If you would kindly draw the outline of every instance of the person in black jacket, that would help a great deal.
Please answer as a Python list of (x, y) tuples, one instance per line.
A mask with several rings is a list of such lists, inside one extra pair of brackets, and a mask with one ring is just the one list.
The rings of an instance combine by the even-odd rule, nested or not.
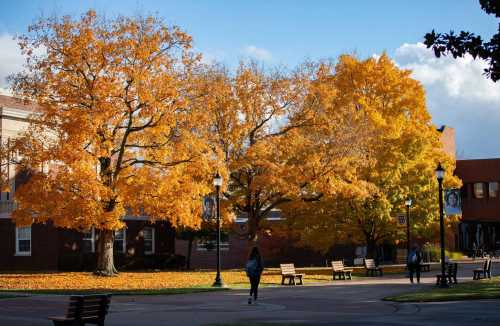
[(421, 263), (422, 259), (422, 255), (418, 247), (414, 245), (408, 256), (407, 263), (408, 268), (409, 272), (410, 280), (412, 284), (414, 283), (413, 279), (414, 273), (416, 273), (417, 283), (420, 283)]
[(248, 304), (252, 304), (252, 296), (255, 303), (258, 297), (258, 288), (260, 281), (261, 276), (263, 269), (263, 265), (262, 258), (259, 251), (257, 247), (253, 247), (249, 256), (249, 258), (246, 264), (246, 273), (249, 278), (250, 284), (251, 285), (250, 292), (250, 296), (248, 300)]

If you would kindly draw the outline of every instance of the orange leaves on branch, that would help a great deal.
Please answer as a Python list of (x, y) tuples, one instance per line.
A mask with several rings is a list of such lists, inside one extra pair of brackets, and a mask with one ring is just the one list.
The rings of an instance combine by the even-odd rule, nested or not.
[(201, 197), (211, 191), (211, 176), (217, 168), (223, 169), (217, 154), (208, 144), (203, 122), (209, 113), (202, 108), (190, 104), (197, 86), (193, 73), (197, 68), (199, 56), (191, 51), (191, 37), (176, 27), (167, 26), (158, 17), (119, 17), (113, 20), (106, 20), (91, 10), (78, 19), (68, 17), (43, 19), (30, 28), (30, 33), (20, 38), (20, 44), (27, 61), (26, 70), (11, 78), (13, 87), (18, 95), (36, 101), (39, 107), (29, 132), (16, 143), (25, 169), (38, 169), (45, 162), (53, 162), (50, 171), (38, 172), (17, 191), (16, 200), (19, 204), (14, 216), (19, 223), (51, 220), (59, 226), (81, 229), (95, 228), (113, 230), (123, 227), (121, 220), (127, 211), (139, 215), (146, 214), (153, 219), (167, 219), (173, 223), (194, 226), (199, 224)]

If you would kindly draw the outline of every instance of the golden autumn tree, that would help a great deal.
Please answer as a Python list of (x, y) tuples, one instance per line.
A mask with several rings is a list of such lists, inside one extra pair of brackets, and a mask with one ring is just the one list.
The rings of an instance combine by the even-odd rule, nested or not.
[(412, 222), (419, 225), (428, 225), (434, 221), (438, 211), (436, 196), (437, 192), (437, 184), (434, 174), (438, 161), (446, 165), (448, 173), (446, 183), (456, 185), (460, 182), (452, 176), (455, 161), (443, 151), (438, 132), (431, 122), (431, 118), (426, 108), (424, 91), (421, 85), (410, 77), (410, 71), (398, 69), (386, 55), (365, 60), (359, 60), (352, 56), (346, 55), (340, 57), (334, 73), (326, 83), (337, 91), (331, 100), (335, 106), (354, 106), (364, 115), (368, 149), (364, 165), (360, 165), (356, 172), (360, 187), (356, 191), (339, 192), (301, 209), (294, 208), (295, 218), (289, 219), (295, 228), (303, 230), (301, 234), (303, 242), (320, 249), (327, 250), (336, 242), (347, 240), (368, 245), (368, 255), (373, 256), (376, 245), (385, 240), (399, 237), (396, 222), (393, 218), (397, 212), (404, 211), (404, 201), (408, 196), (413, 199)]
[(229, 172), (228, 190), (225, 194), (229, 203), (238, 215), (248, 217), (247, 230), (249, 245), (255, 245), (263, 221), (273, 209), (281, 209), (285, 203), (314, 200), (329, 191), (347, 182), (345, 177), (354, 171), (360, 156), (359, 145), (364, 137), (353, 137), (356, 132), (363, 133), (353, 108), (337, 112), (331, 107), (322, 105), (323, 98), (315, 94), (330, 91), (319, 88), (315, 80), (321, 78), (331, 68), (327, 65), (306, 64), (291, 72), (267, 70), (253, 62), (241, 64), (236, 73), (232, 74), (223, 68), (215, 66), (208, 69), (205, 74), (205, 87), (203, 104), (208, 106), (213, 114), (211, 143), (222, 152)]
[(174, 226), (181, 225), (194, 226), (200, 223), (201, 196), (209, 192), (212, 175), (216, 169), (217, 155), (209, 149), (201, 131), (207, 112), (189, 104), (192, 93), (191, 75), (199, 59), (190, 50), (192, 38), (178, 28), (165, 25), (163, 21), (155, 17), (118, 18), (106, 21), (90, 10), (79, 19), (68, 17), (43, 19), (31, 26), (27, 35), (20, 37), (20, 46), (26, 58), (26, 70), (11, 78), (15, 94), (37, 102), (39, 109), (27, 134), (18, 141), (17, 147), (24, 167), (32, 171), (30, 180), (17, 190), (15, 199), (19, 205), (12, 215), (18, 225), (51, 220), (56, 226), (84, 230), (94, 227), (98, 232), (97, 257), (97, 275), (113, 275), (116, 271), (113, 261), (113, 231), (123, 227), (122, 218), (127, 212), (132, 215), (146, 215), (153, 219), (169, 220)]

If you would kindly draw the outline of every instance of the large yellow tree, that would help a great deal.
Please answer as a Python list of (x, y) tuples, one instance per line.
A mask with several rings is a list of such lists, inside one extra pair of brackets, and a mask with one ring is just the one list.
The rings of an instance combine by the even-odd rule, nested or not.
[(424, 89), (418, 82), (410, 77), (410, 71), (399, 69), (386, 55), (361, 61), (349, 54), (340, 57), (334, 73), (329, 79), (324, 79), (325, 86), (338, 90), (330, 100), (333, 106), (355, 106), (365, 119), (365, 132), (368, 137), (365, 164), (358, 167), (356, 173), (359, 186), (356, 191), (339, 192), (306, 206), (289, 208), (291, 222), (295, 229), (300, 229), (303, 242), (316, 248), (327, 250), (336, 242), (346, 240), (367, 245), (369, 255), (374, 255), (375, 246), (383, 241), (399, 237), (394, 216), (399, 212), (404, 211), (404, 201), (408, 196), (413, 199), (413, 223), (426, 228), (436, 221), (438, 210), (436, 197), (437, 187), (434, 171), (439, 161), (446, 166), (448, 173), (445, 181), (447, 185), (459, 186), (459, 180), (453, 177), (454, 160), (443, 151), (437, 131), (426, 108)]
[(191, 37), (176, 27), (170, 27), (156, 17), (119, 18), (106, 20), (91, 10), (78, 19), (68, 17), (44, 19), (31, 26), (28, 34), (20, 37), (20, 46), (26, 58), (26, 70), (11, 78), (14, 91), (20, 96), (38, 103), (38, 109), (28, 133), (16, 143), (23, 168), (31, 170), (31, 179), (17, 190), (15, 200), (19, 204), (13, 215), (17, 224), (52, 221), (56, 226), (84, 230), (94, 227), (98, 232), (97, 259), (97, 274), (110, 276), (116, 272), (113, 262), (113, 231), (124, 227), (122, 219), (126, 212), (132, 215), (148, 215), (152, 220), (161, 219), (168, 220), (174, 225), (194, 226), (199, 224), (201, 197), (210, 191), (211, 176), (217, 168), (217, 155), (208, 146), (201, 127), (205, 125), (207, 111), (189, 104), (193, 94), (193, 81), (191, 77), (199, 58), (191, 52)]
[(229, 173), (228, 190), (225, 194), (229, 203), (238, 215), (248, 217), (247, 233), (250, 246), (255, 245), (263, 222), (273, 209), (281, 209), (284, 204), (297, 201), (304, 202), (316, 200), (326, 193), (338, 190), (355, 179), (356, 166), (362, 163), (364, 136), (363, 119), (358, 115), (355, 107), (333, 107), (325, 104), (332, 91), (316, 81), (327, 77), (332, 68), (330, 64), (304, 64), (291, 73), (264, 68), (254, 63), (242, 63), (236, 73), (232, 74), (222, 67), (209, 67), (205, 73), (205, 97), (202, 102), (213, 114), (211, 142), (214, 147), (219, 149), (224, 157)]

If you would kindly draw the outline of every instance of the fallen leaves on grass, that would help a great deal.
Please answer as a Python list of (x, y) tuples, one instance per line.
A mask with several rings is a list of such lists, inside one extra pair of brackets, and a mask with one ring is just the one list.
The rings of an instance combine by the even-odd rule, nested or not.
[[(210, 287), (214, 280), (215, 276), (215, 272), (211, 271), (161, 271), (159, 272), (122, 272), (114, 277), (104, 277), (96, 276), (89, 272), (57, 272), (35, 273), (22, 273), (0, 274), (0, 290), (49, 290), (62, 289), (85, 290), (134, 290), (176, 288)], [(225, 284), (231, 287), (244, 287), (248, 286), (248, 281), (247, 277), (243, 271), (223, 271), (222, 277)], [(281, 283), (281, 276), (274, 273), (264, 273), (262, 277), (261, 283), (263, 286), (272, 284), (277, 285)], [(331, 280), (331, 276), (323, 275), (306, 275), (305, 279), (305, 283), (312, 282), (323, 282)]]

